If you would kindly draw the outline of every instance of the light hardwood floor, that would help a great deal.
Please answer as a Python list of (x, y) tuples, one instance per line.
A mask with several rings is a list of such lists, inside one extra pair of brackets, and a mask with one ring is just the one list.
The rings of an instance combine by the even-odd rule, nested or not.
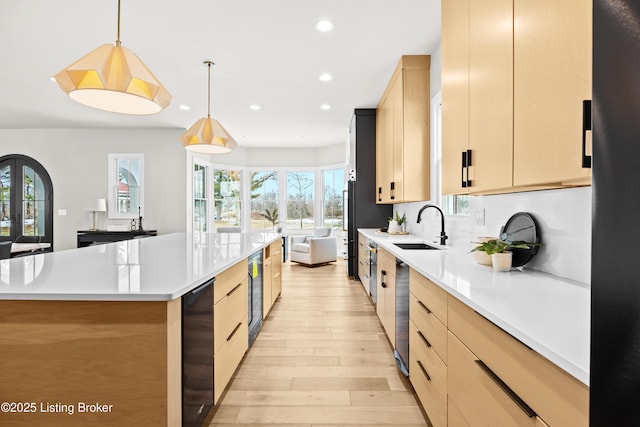
[(283, 265), (283, 284), (282, 295), (270, 312), (256, 341), (247, 354), (212, 420), (210, 426), (219, 427), (223, 425), (296, 426), (314, 427), (344, 425), (355, 426), (382, 426), (386, 425), (421, 426), (427, 425), (409, 384), (396, 367), (391, 348), (371, 304), (360, 283), (347, 278), (343, 260), (331, 265), (309, 268), (288, 262)]

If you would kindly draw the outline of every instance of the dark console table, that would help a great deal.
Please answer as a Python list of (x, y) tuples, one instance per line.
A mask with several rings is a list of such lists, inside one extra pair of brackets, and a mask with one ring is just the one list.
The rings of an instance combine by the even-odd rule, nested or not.
[(84, 247), (96, 244), (114, 242), (133, 239), (139, 237), (157, 236), (157, 230), (133, 231), (114, 231), (98, 230), (94, 231), (86, 230), (79, 230), (77, 233), (77, 248)]

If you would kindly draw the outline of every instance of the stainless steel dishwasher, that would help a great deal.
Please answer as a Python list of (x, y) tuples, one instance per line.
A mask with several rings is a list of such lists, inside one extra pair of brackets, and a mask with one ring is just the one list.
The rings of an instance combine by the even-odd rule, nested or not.
[(395, 284), (396, 288), (395, 310), (395, 348), (394, 355), (397, 361), (398, 366), (405, 376), (409, 376), (408, 364), (409, 366), (409, 266), (401, 260), (396, 258), (396, 280)]
[(377, 249), (378, 247), (376, 243), (370, 240), (367, 250), (369, 254), (369, 293), (371, 297), (374, 304), (377, 302)]

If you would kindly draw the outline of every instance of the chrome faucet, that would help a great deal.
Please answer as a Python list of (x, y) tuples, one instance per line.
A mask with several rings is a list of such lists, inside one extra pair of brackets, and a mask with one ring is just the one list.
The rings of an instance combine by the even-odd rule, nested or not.
[(445, 232), (445, 224), (444, 215), (442, 211), (438, 206), (430, 204), (426, 204), (419, 210), (417, 219), (417, 223), (421, 223), (421, 216), (423, 211), (428, 208), (434, 208), (438, 210), (440, 214), (441, 218), (441, 226), (440, 241), (440, 245), (446, 245), (446, 241), (448, 237)]

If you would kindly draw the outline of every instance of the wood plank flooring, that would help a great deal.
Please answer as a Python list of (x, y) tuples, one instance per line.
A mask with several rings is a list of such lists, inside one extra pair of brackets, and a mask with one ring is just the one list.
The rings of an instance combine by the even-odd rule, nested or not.
[(345, 426), (382, 426), (401, 425), (407, 427), (427, 425), (407, 379), (401, 375), (396, 367), (391, 348), (372, 305), (359, 282), (348, 280), (343, 261), (326, 266), (309, 268), (288, 262), (283, 265), (283, 284), (282, 295), (271, 310), (256, 341), (247, 354), (211, 422), (210, 427), (242, 425), (302, 427)]

